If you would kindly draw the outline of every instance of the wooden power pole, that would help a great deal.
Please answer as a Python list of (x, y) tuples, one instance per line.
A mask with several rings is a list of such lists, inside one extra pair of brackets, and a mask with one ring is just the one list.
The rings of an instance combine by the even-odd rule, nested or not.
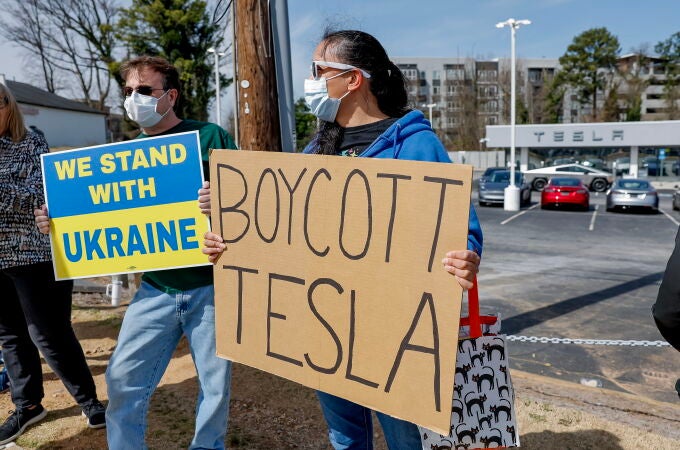
[(270, 13), (267, 0), (234, 0), (235, 15), (234, 27), (235, 31), (236, 63), (237, 123), (238, 145), (241, 150), (278, 151), (282, 150), (278, 105), (278, 99), (275, 60)]

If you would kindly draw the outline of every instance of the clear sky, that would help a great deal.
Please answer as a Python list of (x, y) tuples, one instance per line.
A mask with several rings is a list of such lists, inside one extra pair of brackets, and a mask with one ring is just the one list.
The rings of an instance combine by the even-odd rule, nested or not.
[[(532, 20), (533, 24), (522, 28), (517, 32), (517, 57), (546, 58), (557, 58), (563, 54), (574, 36), (590, 28), (605, 27), (619, 39), (623, 54), (646, 44), (651, 52), (655, 44), (680, 30), (680, 4), (676, 0), (399, 0), (288, 0), (295, 93), (296, 98), (302, 95), (303, 80), (308, 74), (312, 51), (325, 27), (361, 29), (374, 35), (382, 42), (390, 56), (411, 57), (469, 57), (485, 58), (510, 57), (510, 32), (508, 28), (498, 29), (494, 25), (509, 18)], [(0, 41), (0, 71), (10, 79), (31, 82), (26, 73), (26, 66), (37, 62), (11, 43)]]
[(390, 56), (411, 57), (474, 57), (482, 59), (510, 57), (510, 32), (508, 28), (498, 29), (494, 25), (509, 18), (532, 20), (532, 24), (517, 30), (516, 50), (518, 57), (537, 58), (559, 58), (576, 35), (590, 28), (605, 27), (620, 40), (622, 55), (647, 43), (651, 53), (656, 43), (669, 37), (680, 30), (680, 3), (676, 0), (418, 0), (288, 0), (296, 93), (301, 91), (302, 81), (307, 74), (312, 51), (323, 29), (328, 24), (343, 28), (356, 28), (373, 34), (384, 46)]

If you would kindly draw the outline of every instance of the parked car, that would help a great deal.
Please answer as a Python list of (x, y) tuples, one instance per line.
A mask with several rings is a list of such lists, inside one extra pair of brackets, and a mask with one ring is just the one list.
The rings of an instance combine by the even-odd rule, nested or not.
[(607, 211), (612, 211), (616, 209), (648, 209), (654, 211), (658, 211), (659, 199), (656, 191), (652, 185), (646, 180), (638, 179), (620, 179), (615, 182), (607, 193), (606, 207)]
[(499, 166), (497, 167), (490, 167), (486, 168), (484, 172), (481, 176), (479, 180), (480, 183), (488, 179), (494, 172), (499, 171), (504, 171), (508, 169), (505, 167)]
[(673, 197), (672, 205), (674, 210), (680, 210), (680, 189), (679, 189), (674, 192)]
[(680, 175), (680, 160), (677, 160), (672, 163), (672, 173), (677, 176), (678, 175)]
[(541, 192), (541, 208), (545, 209), (549, 207), (574, 206), (586, 211), (589, 209), (589, 193), (588, 189), (582, 181), (576, 178), (566, 178), (556, 177), (551, 179)]
[(629, 173), (630, 167), (630, 157), (622, 157), (616, 159), (612, 164), (612, 171), (618, 176)]
[[(504, 190), (510, 183), (510, 170), (500, 170), (492, 173), (489, 177), (484, 180), (480, 179), (478, 194), (479, 202), (480, 206), (485, 206), (489, 204), (504, 204)], [(522, 173), (515, 171), (515, 185), (520, 188), (520, 205), (526, 205), (530, 203), (531, 199), (531, 186), (526, 182)]]
[(597, 192), (605, 192), (609, 186), (613, 183), (615, 177), (612, 173), (588, 167), (578, 164), (568, 164), (564, 165), (547, 167), (531, 170), (524, 172), (526, 178), (534, 190), (542, 191), (548, 182), (548, 179), (552, 177), (569, 178), (575, 178), (580, 180), (591, 190)]

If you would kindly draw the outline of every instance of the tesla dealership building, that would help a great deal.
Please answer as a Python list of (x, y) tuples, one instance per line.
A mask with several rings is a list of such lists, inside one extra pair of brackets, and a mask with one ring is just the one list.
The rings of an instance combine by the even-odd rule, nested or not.
[[(516, 125), (515, 135), (516, 161), (518, 158), (520, 170), (525, 171), (532, 168), (570, 162), (578, 162), (598, 168), (633, 177), (674, 177), (680, 175), (680, 121), (649, 121), (640, 122), (583, 123), (561, 124)], [(511, 144), (511, 125), (486, 126), (486, 136), (484, 140), (488, 149), (495, 148), (509, 149)]]

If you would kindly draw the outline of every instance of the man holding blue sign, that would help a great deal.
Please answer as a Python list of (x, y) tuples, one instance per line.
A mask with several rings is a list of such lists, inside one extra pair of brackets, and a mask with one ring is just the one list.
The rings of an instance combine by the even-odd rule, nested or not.
[[(216, 356), (212, 267), (208, 265), (145, 272), (140, 286), (125, 315), (118, 339), (118, 344), (110, 360), (106, 375), (109, 403), (106, 415), (108, 446), (113, 449), (133, 449), (146, 448), (144, 440), (149, 402), (182, 336), (186, 336), (198, 375), (199, 389), (194, 438), (188, 448), (224, 449), (230, 391), (231, 363)], [(143, 131), (137, 138), (159, 137), (199, 130), (201, 153), (205, 176), (209, 176), (208, 163), (210, 149), (235, 149), (235, 142), (225, 130), (214, 124), (178, 118), (174, 109), (179, 101), (180, 91), (179, 75), (176, 68), (163, 58), (143, 56), (128, 61), (121, 66), (121, 75), (124, 80), (125, 108), (129, 118), (138, 123)], [(42, 232), (49, 232), (49, 222), (46, 209), (36, 211), (36, 222)], [(137, 188), (150, 192), (148, 179), (145, 185)], [(108, 160), (102, 157), (101, 171)], [(181, 152), (173, 155), (178, 161), (181, 157)], [(168, 161), (174, 157), (170, 151)]]

